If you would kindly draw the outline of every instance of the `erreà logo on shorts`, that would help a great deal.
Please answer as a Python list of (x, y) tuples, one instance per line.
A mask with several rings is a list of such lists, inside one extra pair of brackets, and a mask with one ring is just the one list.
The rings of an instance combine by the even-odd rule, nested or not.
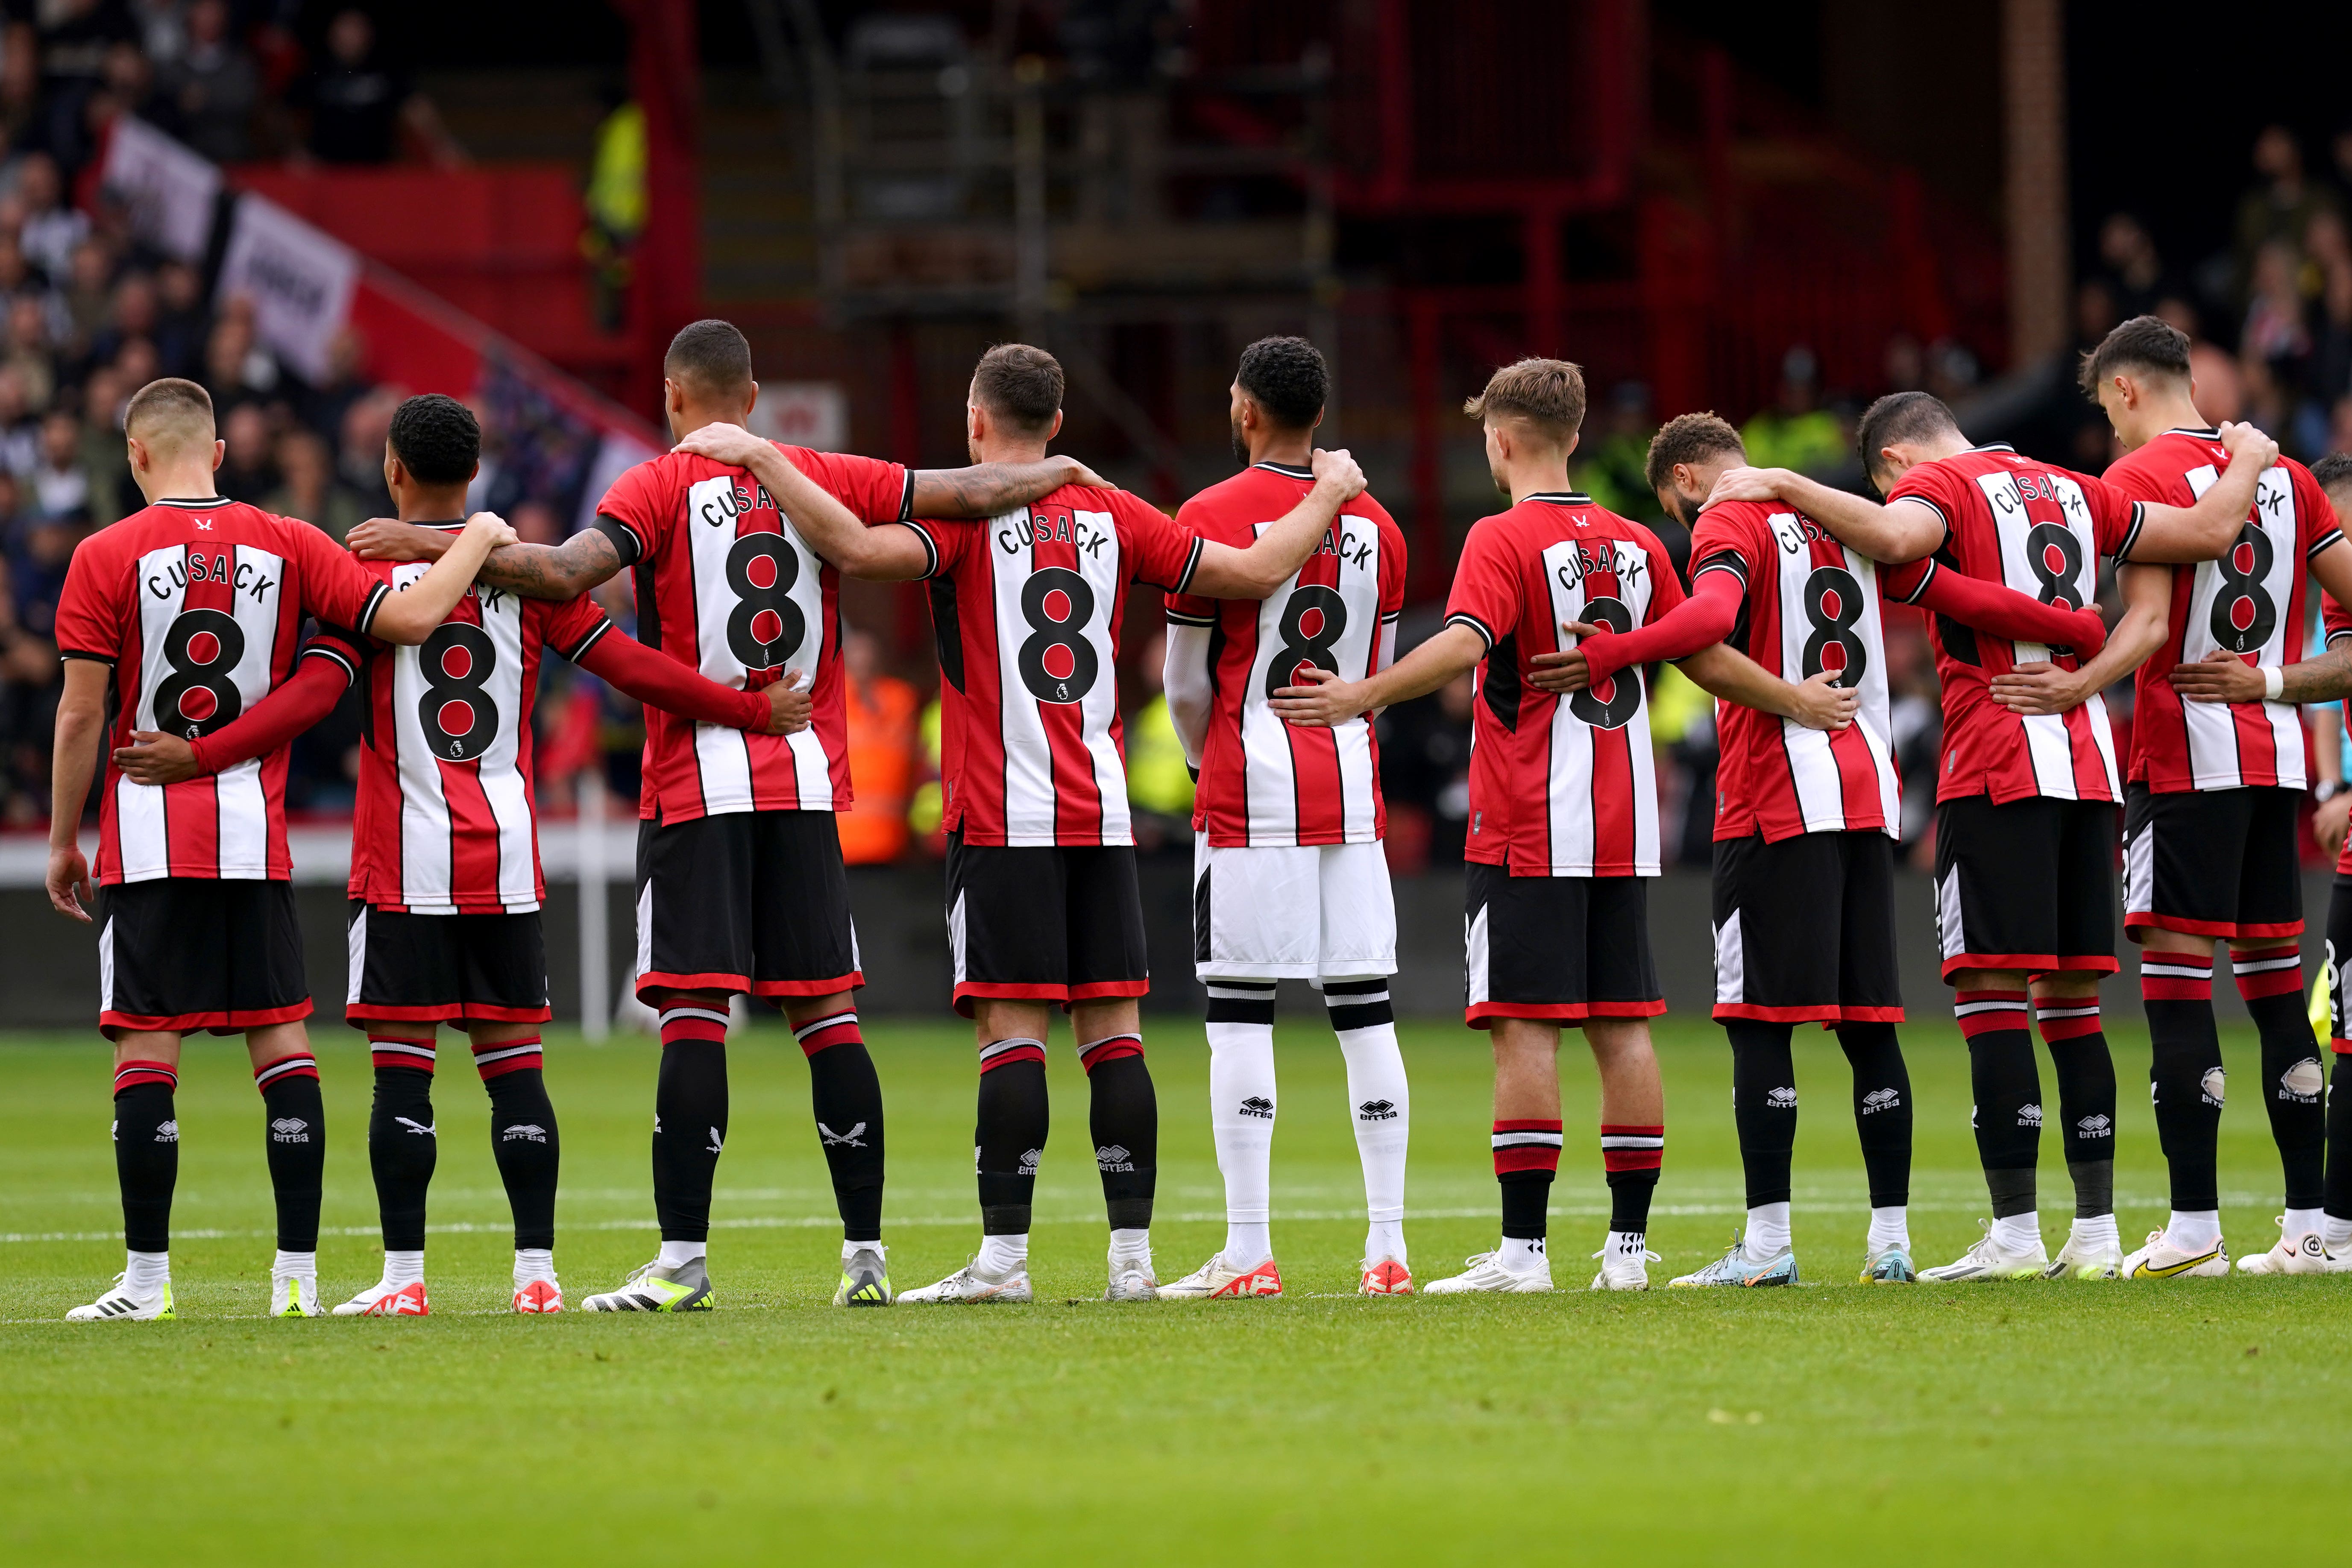
[(1276, 1113), (1275, 1102), (1262, 1096), (1252, 1096), (1244, 1099), (1238, 1108), (1240, 1115), (1268, 1120), (1274, 1120)]
[(1365, 1101), (1359, 1108), (1359, 1120), (1366, 1121), (1381, 1121), (1397, 1119), (1399, 1114), (1392, 1101), (1383, 1099)]
[(297, 1143), (311, 1142), (310, 1125), (304, 1119), (291, 1117), (273, 1119), (269, 1125), (271, 1139), (274, 1142)]

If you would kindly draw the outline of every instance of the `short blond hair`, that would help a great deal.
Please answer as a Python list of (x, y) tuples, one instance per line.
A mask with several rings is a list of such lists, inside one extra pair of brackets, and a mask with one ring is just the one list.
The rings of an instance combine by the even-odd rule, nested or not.
[(1579, 433), (1587, 408), (1587, 393), (1580, 366), (1563, 360), (1527, 358), (1496, 371), (1481, 394), (1465, 402), (1465, 413), (1480, 420), (1516, 419), (1563, 447)]
[(126, 436), (165, 447), (208, 446), (215, 439), (214, 405), (207, 391), (194, 381), (167, 376), (150, 383), (131, 396), (127, 406), (124, 426)]

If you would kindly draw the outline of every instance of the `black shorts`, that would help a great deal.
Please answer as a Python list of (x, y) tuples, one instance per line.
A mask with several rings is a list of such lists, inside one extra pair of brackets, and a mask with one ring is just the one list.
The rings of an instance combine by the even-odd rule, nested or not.
[(2127, 787), (2124, 834), (2126, 930), (2131, 935), (2151, 927), (2211, 939), (2294, 939), (2304, 931), (2300, 857), (2300, 818), (2304, 791), (2273, 786), (2159, 793), (2136, 783)]
[(2334, 877), (2326, 919), (2325, 974), (2329, 992), (2331, 1047), (2336, 1054), (2352, 1054), (2352, 1031), (2347, 1031), (2346, 987), (2342, 967), (2347, 958), (2352, 958), (2352, 878), (2340, 871)]
[(1149, 991), (1148, 957), (1134, 850), (1127, 846), (1013, 847), (964, 845), (960, 833), (950, 832), (947, 847), (947, 915), (954, 967), (954, 1008), (971, 1017), (977, 998), (1060, 1003), (1141, 996)]
[(1833, 1023), (1902, 1022), (1898, 963), (1894, 931), (1892, 842), (1880, 831), (1807, 832), (1769, 844), (1759, 835), (1715, 843), (1713, 910), (1717, 982), (1715, 1018)]
[(1474, 862), (1465, 867), (1465, 1017), (1471, 1027), (1486, 1027), (1495, 1017), (1576, 1022), (1596, 1017), (1644, 1017), (1665, 1011), (1647, 939), (1647, 879), (1638, 877), (1514, 877), (1503, 867)]
[(1949, 984), (1962, 970), (1979, 969), (2110, 973), (2118, 970), (2114, 947), (2116, 807), (2113, 803), (2032, 797), (2002, 805), (1979, 795), (1944, 803), (1937, 806), (1936, 859), (1937, 923), (1943, 977)]
[(312, 1010), (294, 898), (286, 881), (170, 878), (104, 887), (99, 901), (101, 1027), (110, 1039), (125, 1030), (233, 1033), (307, 1018)]
[(375, 1021), (430, 1021), (454, 1024), (545, 1022), (551, 1018), (541, 919), (538, 913), (427, 915), (373, 908), (352, 900), (348, 919), (349, 966), (346, 1018), (355, 1027)]
[(835, 817), (829, 810), (772, 810), (718, 815), (670, 825), (642, 821), (638, 838), (635, 985), (640, 999), (664, 990), (711, 990), (775, 999), (832, 995), (863, 984)]

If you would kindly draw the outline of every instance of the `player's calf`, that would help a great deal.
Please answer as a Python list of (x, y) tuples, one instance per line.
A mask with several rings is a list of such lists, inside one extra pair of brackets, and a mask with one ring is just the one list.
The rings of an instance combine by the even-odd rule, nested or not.
[(174, 1317), (169, 1269), (169, 1220), (177, 1172), (179, 1134), (175, 1108), (176, 1069), (167, 1063), (141, 1057), (121, 1061), (116, 1069), (112, 1135), (124, 1219), (126, 1269), (93, 1301), (68, 1311), (68, 1321), (152, 1321)]
[(429, 1312), (424, 1273), (428, 1188), (437, 1162), (437, 1131), (431, 1095), (436, 1053), (433, 1025), (419, 1023), (402, 1026), (374, 1026), (369, 1034), (375, 1084), (369, 1129), (370, 1164), (377, 1193), (383, 1248), (383, 1268), (379, 1281), (334, 1309), (336, 1315), (421, 1316)]
[(471, 1054), (489, 1100), (492, 1150), (514, 1221), (513, 1310), (534, 1316), (563, 1310), (563, 1300), (552, 1261), (555, 1202), (562, 1160), (558, 1123), (544, 1083), (542, 1041), (534, 1026), (490, 1026), (474, 1030)]
[(319, 1316), (316, 1254), (325, 1154), (323, 1105), (317, 1065), (299, 1023), (255, 1031), (247, 1037), (256, 1083), (264, 1103), (266, 1152), (277, 1207), (277, 1253), (273, 1261), (268, 1311), (273, 1317)]

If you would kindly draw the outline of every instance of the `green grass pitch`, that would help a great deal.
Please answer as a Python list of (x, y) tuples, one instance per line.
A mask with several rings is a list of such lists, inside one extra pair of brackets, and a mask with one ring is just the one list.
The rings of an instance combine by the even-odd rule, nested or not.
[[(195, 1044), (184, 1069), (174, 1324), (68, 1326), (56, 1320), (121, 1267), (101, 1047), (93, 1040), (0, 1043), (0, 1535), (20, 1562), (1030, 1562), (1957, 1561), (2025, 1550), (2188, 1562), (2323, 1548), (2344, 1509), (2332, 1486), (2352, 1424), (2352, 1279), (1872, 1289), (1856, 1285), (1864, 1204), (1843, 1062), (1828, 1036), (1801, 1031), (1797, 1233), (1804, 1289), (1607, 1296), (1582, 1290), (1605, 1223), (1590, 1068), (1574, 1039), (1564, 1057), (1569, 1146), (1553, 1212), (1556, 1296), (1365, 1301), (1351, 1292), (1361, 1200), (1337, 1050), (1317, 1019), (1283, 1026), (1275, 1232), (1290, 1298), (1277, 1302), (1104, 1305), (1104, 1221), (1085, 1142), (1083, 1078), (1057, 1039), (1055, 1129), (1040, 1183), (1034, 1307), (842, 1311), (829, 1306), (837, 1241), (798, 1055), (774, 1027), (740, 1041), (711, 1258), (720, 1310), (683, 1319), (504, 1316), (509, 1241), (479, 1087), (465, 1070), (443, 1073), (429, 1321), (261, 1319), (270, 1242), (257, 1100), (236, 1045)], [(654, 1047), (556, 1039), (548, 1060), (566, 1150), (558, 1266), (574, 1303), (652, 1254), (647, 1151)], [(952, 1269), (973, 1246), (971, 1041), (958, 1027), (877, 1024), (871, 1032), (889, 1101), (891, 1269), (901, 1289)], [(1495, 1240), (1484, 1042), (1441, 1023), (1406, 1027), (1415, 1116), (1409, 1239), (1424, 1280)], [(1724, 1047), (1711, 1025), (1674, 1019), (1659, 1029), (1671, 1110), (1655, 1279), (1697, 1266), (1726, 1241), (1741, 1201)], [(1983, 1214), (1961, 1044), (1941, 1022), (1906, 1030), (1920, 1118), (1913, 1227), (1923, 1264), (1956, 1256)], [(1150, 1027), (1164, 1118), (1157, 1257), (1163, 1279), (1193, 1268), (1222, 1238), (1199, 1026)], [(331, 1138), (322, 1286), (334, 1300), (374, 1279), (373, 1200), (363, 1152), (367, 1058), (348, 1030), (320, 1027)], [(2253, 1040), (2226, 1039), (2237, 1097), (2223, 1126), (2225, 1224), (2234, 1251), (2271, 1243), (2279, 1171), (2257, 1101)], [(2127, 1246), (2161, 1216), (2161, 1168), (2144, 1093), (2145, 1037), (2118, 1031), (2120, 1193)], [(2044, 1164), (2045, 1234), (2063, 1237), (2068, 1188), (2053, 1152)]]

